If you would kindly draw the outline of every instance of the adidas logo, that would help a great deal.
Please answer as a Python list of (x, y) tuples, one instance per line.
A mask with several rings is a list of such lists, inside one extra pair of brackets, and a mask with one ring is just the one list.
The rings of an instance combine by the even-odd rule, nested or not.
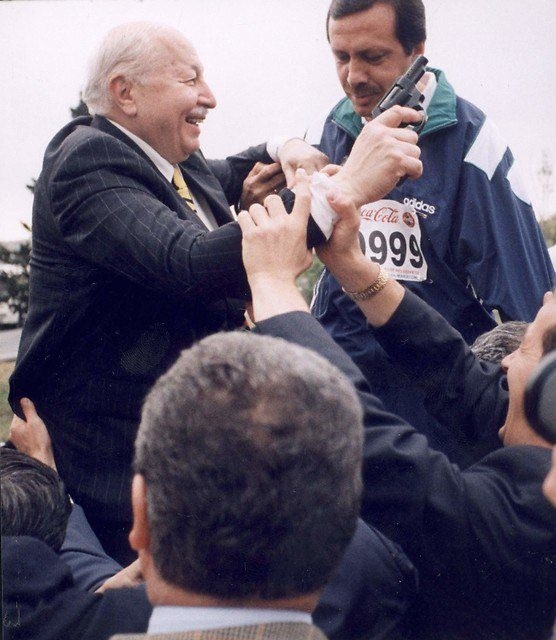
[(413, 198), (406, 197), (404, 200), (404, 204), (408, 204), (413, 206), (416, 210), (428, 214), (434, 214), (436, 210), (435, 206), (424, 202), (424, 201)]

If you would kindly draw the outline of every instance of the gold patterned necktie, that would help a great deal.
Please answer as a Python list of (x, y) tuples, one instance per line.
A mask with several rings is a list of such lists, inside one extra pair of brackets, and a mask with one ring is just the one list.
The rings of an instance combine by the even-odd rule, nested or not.
[(174, 169), (174, 173), (172, 182), (178, 193), (187, 203), (192, 210), (196, 212), (196, 208), (190, 191), (181, 172), (180, 168), (176, 166)]

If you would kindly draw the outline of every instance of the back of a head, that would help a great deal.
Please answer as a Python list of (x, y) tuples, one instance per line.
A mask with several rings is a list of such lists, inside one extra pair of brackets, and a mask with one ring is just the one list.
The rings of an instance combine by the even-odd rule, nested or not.
[(397, 39), (408, 55), (414, 47), (426, 40), (426, 18), (423, 0), (331, 0), (326, 20), (327, 37), (329, 23), (331, 19), (335, 20), (367, 10), (378, 4), (385, 4), (391, 6), (396, 16), (396, 26), (395, 30)]
[(517, 349), (520, 345), (528, 325), (526, 321), (509, 321), (499, 325), (477, 337), (471, 348), (476, 357), (482, 360), (499, 364), (508, 355)]
[(0, 454), (1, 506), (1, 531), (3, 536), (30, 536), (41, 540), (57, 552), (60, 548), (63, 542), (71, 509), (71, 504), (63, 483), (55, 471), (41, 462), (18, 451), (2, 446)]
[(185, 352), (167, 374), (159, 380), (147, 398), (136, 443), (135, 470), (146, 479), (152, 559), (162, 579), (180, 588), (222, 599), (279, 599), (313, 593), (323, 586), (340, 559), (354, 531), (359, 510), (361, 483), (362, 416), (358, 399), (348, 379), (324, 359), (307, 350), (279, 339), (235, 332), (211, 336)]
[(176, 29), (161, 24), (149, 22), (130, 22), (115, 27), (106, 35), (90, 61), (88, 74), (83, 92), (82, 98), (91, 114), (104, 115), (109, 112), (112, 106), (109, 84), (112, 78), (121, 75), (139, 82), (145, 81), (149, 74), (156, 70), (156, 64), (159, 55), (161, 44), (175, 38), (184, 38)]

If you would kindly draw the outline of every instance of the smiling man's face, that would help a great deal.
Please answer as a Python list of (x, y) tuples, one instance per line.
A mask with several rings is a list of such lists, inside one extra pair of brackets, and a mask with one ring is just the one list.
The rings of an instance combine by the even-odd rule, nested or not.
[(183, 161), (200, 147), (200, 124), (204, 119), (208, 111), (216, 106), (215, 98), (203, 77), (203, 67), (195, 51), (188, 41), (177, 36), (161, 38), (156, 44), (156, 60), (153, 65), (153, 69), (144, 81), (133, 84), (132, 89), (136, 111), (133, 121), (133, 132), (155, 149), (160, 155), (172, 164)]

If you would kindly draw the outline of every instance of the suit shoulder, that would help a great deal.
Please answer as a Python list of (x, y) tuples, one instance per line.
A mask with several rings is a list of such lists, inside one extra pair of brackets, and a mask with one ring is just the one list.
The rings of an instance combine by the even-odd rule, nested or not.
[(144, 158), (128, 144), (114, 136), (91, 126), (86, 122), (76, 122), (68, 125), (55, 136), (46, 150), (43, 168), (52, 176), (72, 178), (97, 168), (108, 167), (118, 173), (135, 174), (143, 172), (148, 161)]

